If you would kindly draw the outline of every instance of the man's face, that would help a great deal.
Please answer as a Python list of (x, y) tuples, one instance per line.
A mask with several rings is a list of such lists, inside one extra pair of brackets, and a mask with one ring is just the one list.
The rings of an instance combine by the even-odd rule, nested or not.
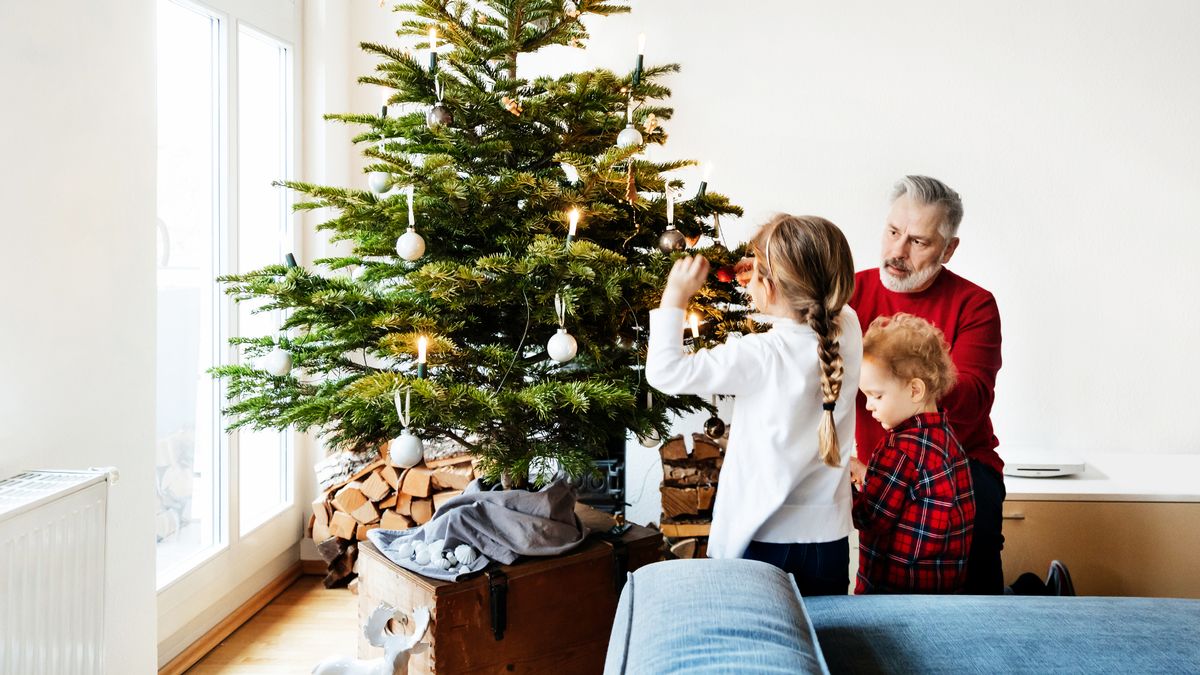
[(930, 286), (943, 264), (949, 261), (958, 244), (958, 237), (947, 240), (941, 234), (938, 226), (944, 215), (942, 206), (915, 203), (909, 195), (902, 195), (893, 202), (883, 236), (880, 272), (881, 280), (885, 287), (892, 291), (906, 293), (922, 291)]
[(879, 422), (885, 430), (889, 430), (915, 414), (921, 407), (920, 398), (915, 395), (912, 382), (906, 383), (899, 379), (884, 365), (871, 358), (864, 358), (861, 364), (859, 385), (866, 399), (866, 408), (875, 420)]

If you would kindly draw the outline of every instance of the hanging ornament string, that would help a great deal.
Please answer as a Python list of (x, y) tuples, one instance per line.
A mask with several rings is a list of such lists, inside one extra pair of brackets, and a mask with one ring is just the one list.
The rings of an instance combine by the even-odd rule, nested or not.
[(407, 198), (408, 220), (408, 224), (409, 228), (415, 228), (414, 197), (414, 186), (410, 184), (405, 189)]
[(441, 74), (440, 71), (434, 73), (434, 90), (436, 98), (439, 103), (443, 100), (443, 85), (441, 79)]
[(578, 341), (569, 334), (565, 326), (566, 306), (561, 294), (555, 294), (555, 309), (560, 326), (556, 334), (551, 337), (547, 344), (547, 354), (551, 359), (560, 363), (565, 363), (573, 359), (578, 351)]
[(394, 394), (394, 402), (400, 422), (406, 430), (410, 425), (411, 417), (411, 388), (405, 390), (405, 397), (403, 405), (401, 403), (399, 389)]
[(412, 262), (417, 260), (423, 256), (426, 246), (424, 239), (415, 231), (414, 194), (414, 187), (411, 183), (405, 189), (408, 201), (408, 215), (409, 223), (406, 231), (397, 239), (395, 247), (398, 256), (407, 261)]
[(556, 314), (558, 318), (560, 328), (565, 328), (565, 320), (566, 312), (565, 303), (560, 294), (556, 293), (554, 300)]
[[(622, 293), (621, 298), (628, 308), (633, 319), (635, 330), (639, 336), (644, 330), (637, 317), (637, 313), (627, 299)], [(637, 366), (636, 370), (638, 378), (636, 387), (640, 390), (642, 381), (642, 363), (640, 357), (640, 350), (635, 341), (634, 350)], [(648, 391), (648, 398), (651, 393)]]
[(497, 394), (502, 388), (517, 361), (521, 358), (522, 349), (528, 333), (531, 323), (531, 305), (524, 289), (522, 287), (522, 294), (526, 308), (526, 317), (525, 326), (517, 347), (513, 358), (500, 381), (492, 392)]

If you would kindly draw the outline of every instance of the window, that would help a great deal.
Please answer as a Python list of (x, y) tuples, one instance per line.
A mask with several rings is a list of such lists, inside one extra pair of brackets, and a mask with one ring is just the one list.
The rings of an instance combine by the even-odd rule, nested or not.
[(192, 559), (221, 541), (221, 478), (219, 405), (218, 392), (206, 370), (214, 363), (220, 347), (215, 308), (220, 301), (214, 279), (219, 269), (217, 252), (222, 215), (219, 165), (221, 85), (219, 43), (221, 24), (217, 17), (198, 8), (161, 1), (157, 18), (158, 25), (157, 328), (156, 472), (157, 502), (156, 525), (159, 579), (170, 578), (189, 566)]
[[(158, 181), (157, 478), (158, 587), (162, 588), (280, 515), (295, 501), (291, 433), (244, 430), (227, 435), (222, 388), (206, 372), (213, 366), (243, 358), (227, 345), (230, 335), (261, 336), (275, 333), (283, 317), (276, 312), (255, 313), (252, 303), (235, 306), (214, 279), (221, 274), (248, 271), (281, 261), (292, 248), (289, 193), (273, 183), (291, 177), (293, 162), (293, 47), (232, 14), (182, 0), (158, 0)], [(270, 16), (263, 8), (295, 7), (286, 1), (235, 4), (237, 9)]]
[[(242, 24), (238, 32), (238, 264), (239, 271), (247, 271), (282, 262), (284, 255), (291, 249), (283, 244), (290, 240), (288, 196), (286, 190), (271, 184), (290, 175), (291, 102), (289, 98), (291, 77), (289, 51), (285, 44)], [(292, 502), (290, 448), (286, 435), (273, 431), (251, 431), (246, 429), (239, 432), (239, 521), (242, 532), (250, 530)], [(238, 330), (241, 335), (255, 336), (275, 333), (283, 318), (276, 313), (251, 313), (255, 306), (246, 301), (238, 309)]]

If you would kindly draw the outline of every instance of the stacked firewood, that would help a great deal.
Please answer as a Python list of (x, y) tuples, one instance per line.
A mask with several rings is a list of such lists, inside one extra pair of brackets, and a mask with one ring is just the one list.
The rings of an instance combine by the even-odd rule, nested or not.
[(477, 475), (472, 456), (464, 455), (432, 458), (427, 455), (425, 461), (409, 469), (403, 469), (387, 463), (386, 443), (376, 457), (350, 474), (333, 470), (324, 471), (331, 479), (322, 477), (324, 467), (318, 466), (318, 475), (323, 491), (322, 496), (313, 502), (313, 512), (309, 522), (310, 534), (328, 568), (324, 585), (333, 587), (348, 581), (354, 571), (358, 542), (365, 540), (371, 529), (405, 530), (428, 522), (443, 503), (460, 494)]
[(660, 448), (663, 471), (663, 479), (660, 489), (662, 500), (661, 530), (676, 557), (704, 557), (711, 523), (720, 469), (722, 465), (725, 439), (715, 440), (706, 435), (694, 433), (690, 453), (682, 435), (671, 437)]

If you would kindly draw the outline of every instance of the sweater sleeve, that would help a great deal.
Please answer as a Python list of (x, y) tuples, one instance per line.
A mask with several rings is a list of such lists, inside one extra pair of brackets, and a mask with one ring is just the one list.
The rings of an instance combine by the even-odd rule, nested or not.
[(961, 324), (951, 348), (951, 358), (958, 371), (958, 383), (940, 402), (946, 409), (952, 420), (970, 423), (988, 415), (994, 401), (996, 377), (1001, 365), (1001, 323), (997, 305), (993, 296), (985, 291), (979, 298), (963, 309)]
[(758, 336), (747, 336), (689, 354), (683, 348), (684, 311), (676, 308), (657, 308), (650, 312), (650, 332), (646, 368), (647, 383), (662, 392), (670, 395), (689, 394), (741, 394), (761, 386), (766, 369), (764, 355), (753, 346)]
[(885, 442), (872, 454), (862, 489), (855, 494), (852, 509), (853, 521), (856, 528), (865, 533), (880, 533), (890, 531), (900, 519), (917, 478), (915, 465), (907, 454), (890, 442), (894, 438), (889, 438), (889, 442)]

